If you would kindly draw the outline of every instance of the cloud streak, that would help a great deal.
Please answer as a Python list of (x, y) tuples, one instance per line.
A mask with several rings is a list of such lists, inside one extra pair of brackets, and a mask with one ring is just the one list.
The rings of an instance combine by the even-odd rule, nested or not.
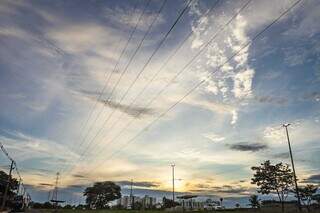
[(256, 152), (264, 150), (268, 148), (269, 147), (265, 144), (257, 143), (250, 143), (240, 142), (240, 143), (229, 145), (230, 149), (232, 150), (239, 151), (252, 152)]
[[(159, 187), (160, 185), (161, 184), (157, 182), (143, 181), (133, 181), (132, 184), (135, 187), (141, 187), (150, 188)], [(122, 186), (129, 186), (131, 185), (131, 181), (127, 181), (126, 180), (122, 181), (117, 181), (116, 183)]]
[(132, 106), (123, 104), (120, 104), (116, 102), (110, 101), (102, 101), (102, 103), (106, 106), (116, 110), (118, 110), (126, 114), (136, 118), (141, 118), (146, 115), (153, 115), (155, 111), (153, 110), (155, 109), (149, 108), (136, 106)]

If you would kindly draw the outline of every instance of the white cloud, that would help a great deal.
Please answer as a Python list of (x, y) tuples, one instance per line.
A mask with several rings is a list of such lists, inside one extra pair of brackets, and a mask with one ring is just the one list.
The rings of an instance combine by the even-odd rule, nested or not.
[(236, 123), (238, 119), (238, 112), (235, 110), (233, 110), (232, 113), (231, 125), (237, 124)]
[(281, 127), (266, 127), (263, 132), (264, 139), (265, 137), (266, 139), (271, 141), (275, 141), (279, 143), (281, 142), (285, 142), (285, 140), (284, 129)]
[(225, 140), (225, 137), (219, 135), (214, 133), (206, 133), (208, 134), (203, 134), (204, 137), (214, 142), (220, 142)]
[[(198, 76), (201, 80), (205, 80), (204, 86), (202, 86), (202, 92), (210, 97), (211, 93), (217, 97), (222, 97), (219, 100), (229, 105), (234, 105), (233, 102), (237, 102), (238, 106), (244, 105), (238, 102), (252, 98), (252, 80), (254, 77), (255, 73), (254, 69), (249, 66), (248, 55), (249, 57), (249, 46), (244, 49), (232, 60), (227, 63), (226, 62), (231, 55), (239, 51), (240, 48), (249, 41), (249, 37), (246, 35), (250, 24), (246, 16), (241, 14), (237, 16), (235, 20), (223, 32), (219, 32), (220, 34), (210, 45), (198, 62), (196, 67)], [(200, 48), (201, 45), (208, 41), (209, 37), (216, 34), (222, 25), (223, 26), (230, 18), (235, 13), (235, 9), (230, 7), (226, 7), (223, 14), (218, 14), (215, 12), (208, 17), (201, 19), (203, 20), (193, 22), (191, 27), (195, 35), (190, 48), (196, 51)], [(234, 125), (238, 119), (238, 110), (233, 109), (229, 111), (232, 117), (231, 124)], [(203, 13), (197, 4), (191, 9), (194, 10), (192, 14), (198, 15)], [(221, 67), (220, 69), (221, 64), (225, 64)], [(219, 70), (215, 70), (219, 67)]]
[(254, 74), (254, 70), (252, 69), (247, 69), (247, 70), (237, 73), (234, 78), (234, 88), (233, 90), (235, 97), (240, 99), (251, 98), (252, 96), (252, 81)]
[[(315, 124), (314, 126), (314, 122), (313, 118), (309, 120), (307, 119), (295, 120), (289, 123), (291, 123), (291, 124), (288, 128), (290, 139), (292, 143), (299, 146), (311, 142), (314, 142), (319, 139), (320, 135), (319, 129)], [(272, 143), (274, 145), (286, 145), (287, 142), (286, 133), (284, 128), (280, 123), (277, 127), (276, 125), (271, 126), (267, 126), (263, 131), (263, 136), (265, 140), (269, 143)]]
[[(150, 11), (150, 8), (147, 8), (144, 14), (142, 16), (143, 10), (144, 9), (138, 9), (134, 10), (133, 8), (123, 8), (117, 7), (115, 8), (106, 8), (105, 11), (105, 17), (112, 23), (121, 24), (119, 25), (123, 28), (133, 28), (137, 25), (137, 29), (142, 30), (146, 30), (148, 26), (152, 23), (153, 19), (157, 16), (157, 12), (153, 11)], [(155, 23), (152, 28), (156, 28), (159, 25), (163, 23), (164, 21), (162, 14), (159, 14)], [(139, 19), (140, 18), (138, 25), (137, 22)]]
[[(67, 149), (69, 148), (63, 144), (60, 144), (54, 141), (49, 140), (26, 135), (20, 132), (13, 131), (7, 131), (7, 133), (11, 137), (1, 136), (0, 137), (5, 147), (12, 153), (13, 157), (17, 162), (35, 158), (50, 158), (54, 161), (54, 160), (58, 160), (57, 162), (69, 161), (79, 156), (71, 150)], [(57, 163), (53, 162), (51, 163)]]
[(295, 23), (295, 24), (286, 31), (283, 35), (289, 37), (299, 37), (303, 39), (307, 38), (306, 37), (310, 38), (317, 34), (319, 31), (318, 23), (319, 21), (319, 14), (320, 6), (316, 0), (311, 0), (313, 1), (309, 1), (303, 2), (303, 9), (299, 15), (295, 15), (294, 19)]

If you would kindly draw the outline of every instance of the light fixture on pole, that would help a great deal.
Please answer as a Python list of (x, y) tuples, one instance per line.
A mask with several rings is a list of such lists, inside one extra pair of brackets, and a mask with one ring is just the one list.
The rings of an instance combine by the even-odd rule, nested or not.
[(289, 148), (289, 152), (291, 160), (292, 167), (293, 171), (295, 186), (295, 189), (298, 201), (298, 207), (301, 212), (301, 207), (300, 196), (298, 188), (297, 180), (294, 164), (292, 152), (290, 141), (288, 130), (288, 126), (290, 126), (289, 122), (288, 124), (283, 124), (282, 126), (285, 128), (287, 139), (288, 144)]
[(175, 177), (174, 170), (175, 172), (174, 168), (175, 170), (175, 164), (173, 164), (175, 163), (171, 164), (172, 170), (172, 195), (173, 205), (175, 201)]

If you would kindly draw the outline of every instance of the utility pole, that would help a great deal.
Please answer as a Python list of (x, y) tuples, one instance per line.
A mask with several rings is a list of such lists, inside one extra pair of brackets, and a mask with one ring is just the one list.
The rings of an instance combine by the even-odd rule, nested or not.
[(172, 196), (173, 204), (174, 206), (175, 198), (175, 173), (174, 175), (175, 169), (174, 171), (175, 167), (175, 164), (171, 164), (172, 170)]
[(50, 202), (51, 194), (51, 190), (49, 190), (48, 193), (48, 202)]
[(133, 179), (131, 179), (130, 190), (130, 195), (131, 209), (135, 208), (134, 207), (134, 203), (133, 192)]
[(11, 184), (11, 177), (12, 171), (14, 168), (14, 162), (12, 159), (11, 162), (9, 174), (8, 178), (7, 183), (4, 194), (2, 201), (1, 210), (4, 210), (5, 208), (6, 203), (7, 199), (7, 195), (9, 190), (9, 188)]
[(294, 164), (292, 152), (290, 141), (288, 130), (288, 126), (290, 126), (289, 122), (288, 124), (283, 124), (284, 129), (285, 127), (286, 132), (287, 140), (289, 148), (289, 152), (291, 160), (292, 167), (293, 171), (295, 186), (296, 193), (298, 201), (298, 205), (299, 211), (303, 210), (301, 208), (301, 203), (300, 196), (298, 188), (297, 180)]

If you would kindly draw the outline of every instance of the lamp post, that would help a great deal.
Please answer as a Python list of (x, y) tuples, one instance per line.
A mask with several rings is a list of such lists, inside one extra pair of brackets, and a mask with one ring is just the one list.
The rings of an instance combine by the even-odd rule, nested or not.
[(296, 174), (294, 164), (292, 152), (290, 141), (288, 130), (288, 126), (290, 126), (289, 122), (288, 124), (283, 124), (282, 126), (285, 128), (287, 139), (291, 161), (293, 172), (295, 185), (295, 189), (298, 201), (298, 206), (300, 212), (301, 210), (301, 204), (299, 192), (298, 187)]
[(172, 195), (173, 205), (175, 201), (175, 175), (174, 173), (175, 169), (174, 171), (175, 167), (175, 164), (171, 164), (172, 170)]

